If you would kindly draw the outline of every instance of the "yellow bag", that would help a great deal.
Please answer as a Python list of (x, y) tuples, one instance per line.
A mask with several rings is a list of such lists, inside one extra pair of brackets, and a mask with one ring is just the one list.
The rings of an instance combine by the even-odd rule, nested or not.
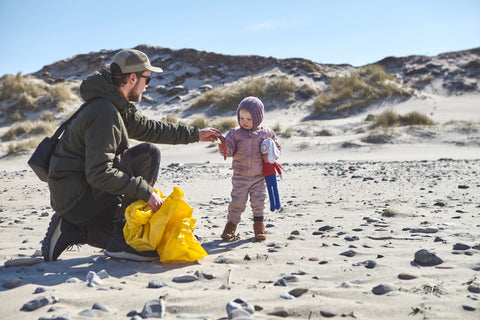
[(128, 207), (125, 212), (126, 223), (123, 230), (126, 242), (135, 249), (139, 251), (156, 250), (160, 257), (160, 262), (165, 263), (180, 261), (186, 261), (191, 262), (196, 261), (208, 255), (193, 234), (195, 226), (196, 219), (192, 217), (193, 208), (183, 200), (183, 191), (175, 186), (173, 192), (166, 198), (160, 190), (154, 190), (164, 201), (160, 209), (154, 214), (152, 208), (148, 204), (141, 200), (136, 201)]

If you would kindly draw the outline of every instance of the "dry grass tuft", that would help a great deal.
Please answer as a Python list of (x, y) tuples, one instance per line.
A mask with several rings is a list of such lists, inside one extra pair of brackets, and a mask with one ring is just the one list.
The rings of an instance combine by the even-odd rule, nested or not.
[(329, 91), (317, 97), (314, 102), (314, 115), (321, 116), (328, 115), (343, 116), (347, 116), (352, 113), (360, 111), (363, 108), (386, 98), (406, 98), (412, 96), (412, 90), (404, 88), (394, 76), (384, 71), (383, 67), (376, 65), (370, 65), (361, 68), (347, 75), (337, 75), (331, 81), (331, 86)]
[(410, 112), (403, 116), (396, 113), (391, 110), (386, 110), (380, 114), (373, 116), (366, 117), (372, 121), (373, 121), (373, 127), (381, 127), (386, 128), (394, 126), (422, 125), (432, 125), (435, 123), (428, 116), (418, 112)]
[(220, 112), (235, 110), (242, 99), (248, 96), (256, 96), (263, 100), (268, 99), (287, 99), (295, 92), (296, 86), (294, 82), (285, 75), (269, 79), (262, 77), (249, 77), (237, 83), (229, 84), (209, 90), (197, 98), (192, 104), (191, 109), (198, 109), (206, 107), (210, 107), (213, 111)]
[(0, 116), (5, 118), (7, 121), (14, 122), (25, 118), (25, 114), (32, 111), (39, 111), (56, 108), (59, 109), (63, 108), (62, 103), (71, 99), (73, 95), (72, 91), (67, 84), (63, 82), (52, 85), (48, 84), (42, 80), (24, 76), (19, 73), (15, 76), (7, 74), (0, 78), (0, 101), (2, 101), (0, 108)]
[(55, 121), (36, 121), (34, 122), (26, 120), (28, 121), (18, 122), (12, 125), (8, 131), (1, 137), (3, 141), (9, 141), (19, 139), (19, 138), (24, 139), (29, 138), (33, 136), (45, 136), (50, 135), (56, 130), (57, 126)]

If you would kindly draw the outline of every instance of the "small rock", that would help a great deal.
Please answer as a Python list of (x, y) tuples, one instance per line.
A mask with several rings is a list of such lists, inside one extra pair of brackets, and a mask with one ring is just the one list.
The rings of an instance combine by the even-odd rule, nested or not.
[(165, 304), (163, 299), (157, 299), (155, 300), (151, 300), (149, 301), (145, 304), (141, 313), (141, 317), (145, 319), (146, 318), (161, 318), (164, 316), (165, 308)]
[(94, 287), (103, 283), (99, 276), (93, 271), (89, 271), (86, 277), (86, 281), (88, 281), (87, 287)]
[(468, 291), (472, 292), (473, 293), (480, 293), (480, 284), (478, 283), (474, 283), (468, 286)]
[(196, 275), (192, 274), (183, 274), (185, 275), (181, 275), (175, 276), (172, 280), (173, 282), (180, 283), (186, 283), (196, 281), (198, 280), (198, 277)]
[(335, 315), (337, 314), (327, 311), (325, 311), (321, 310), (320, 312), (321, 316), (328, 318), (333, 317), (337, 316)]
[(41, 317), (37, 320), (72, 320), (68, 314), (64, 314), (60, 315), (57, 315), (50, 318), (45, 317)]
[(472, 306), (466, 305), (462, 305), (463, 309), (467, 311), (476, 311), (476, 308)]
[(53, 304), (59, 301), (57, 297), (53, 296), (41, 296), (26, 303), (22, 306), (21, 311), (33, 311), (45, 306), (49, 304)]
[(284, 317), (284, 318), (289, 316), (289, 314), (287, 310), (283, 307), (276, 307), (273, 312), (268, 313), (268, 315), (280, 317)]
[(153, 280), (149, 282), (147, 288), (161, 288), (169, 285), (165, 282), (156, 280)]
[[(226, 309), (229, 316), (229, 319), (245, 319), (242, 317), (239, 316), (243, 314), (244, 314), (250, 317), (251, 314), (254, 314), (255, 310), (253, 306), (242, 299), (238, 298), (233, 301), (228, 302), (226, 306)], [(240, 312), (236, 310), (241, 310), (244, 312)], [(232, 317), (234, 316), (231, 314), (235, 314), (236, 317)], [(244, 318), (246, 319), (250, 319), (251, 318)]]
[(441, 201), (439, 201), (435, 203), (434, 206), (444, 207), (445, 205), (445, 203)]
[(86, 309), (84, 310), (79, 312), (78, 315), (85, 317), (92, 318), (96, 318), (96, 316), (95, 312), (91, 309)]
[(467, 189), (470, 187), (467, 185), (458, 185), (458, 188), (461, 189)]
[(436, 228), (430, 227), (426, 227), (428, 228), (412, 228), (410, 229), (410, 233), (437, 233), (439, 230)]
[(443, 263), (443, 260), (434, 254), (425, 249), (421, 249), (415, 253), (414, 262), (418, 263), (419, 265), (426, 266), (434, 266)]
[(98, 277), (101, 279), (105, 279), (109, 277), (110, 276), (106, 270), (103, 269), (97, 273)]
[(287, 286), (287, 281), (284, 279), (282, 278), (278, 280), (274, 283), (274, 286)]
[(400, 273), (398, 276), (399, 279), (404, 280), (410, 280), (415, 279), (419, 277), (419, 275), (407, 273)]
[(350, 250), (340, 253), (340, 255), (350, 257), (352, 257), (356, 255), (356, 252), (352, 250)]
[(440, 242), (447, 243), (445, 242), (447, 241), (442, 238), (438, 236), (436, 238), (435, 236), (434, 242)]
[(216, 263), (222, 264), (231, 263), (230, 259), (222, 255), (218, 257), (213, 261)]
[(480, 263), (471, 263), (473, 264), (469, 264), (468, 267), (475, 271), (480, 271)]
[(391, 284), (380, 284), (372, 289), (372, 292), (377, 295), (382, 295), (392, 291), (396, 291), (397, 290), (396, 287)]
[(289, 291), (288, 293), (293, 296), (297, 298), (304, 294), (304, 293), (308, 292), (308, 289), (304, 288), (296, 288), (294, 289)]
[(14, 288), (23, 282), (22, 279), (18, 278), (14, 278), (7, 281), (3, 284), (3, 287), (7, 289), (12, 289)]
[(92, 307), (93, 310), (99, 310), (105, 312), (111, 312), (110, 308), (102, 304), (98, 303), (94, 303), (94, 305)]
[(471, 249), (471, 246), (461, 243), (457, 243), (453, 246), (453, 250), (466, 250)]
[(286, 292), (282, 293), (281, 293), (280, 297), (284, 299), (291, 300), (295, 299), (295, 297)]

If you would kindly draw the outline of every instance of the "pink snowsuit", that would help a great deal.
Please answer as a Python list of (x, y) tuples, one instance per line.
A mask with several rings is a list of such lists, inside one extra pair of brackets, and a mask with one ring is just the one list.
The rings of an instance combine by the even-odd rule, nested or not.
[(233, 157), (232, 166), (233, 172), (232, 183), (231, 202), (228, 208), (227, 220), (237, 225), (241, 220), (241, 215), (244, 211), (246, 207), (246, 203), (249, 197), (254, 218), (255, 217), (264, 217), (265, 201), (267, 196), (265, 180), (263, 174), (263, 157), (260, 150), (260, 146), (263, 140), (271, 137), (280, 151), (280, 145), (279, 145), (274, 131), (266, 127), (260, 126), (263, 119), (263, 104), (261, 104), (261, 108), (256, 105), (242, 105), (243, 101), (237, 110), (237, 116), (240, 109), (243, 108), (250, 112), (252, 116), (254, 125), (250, 131), (240, 127), (231, 130), (226, 136), (226, 157)]

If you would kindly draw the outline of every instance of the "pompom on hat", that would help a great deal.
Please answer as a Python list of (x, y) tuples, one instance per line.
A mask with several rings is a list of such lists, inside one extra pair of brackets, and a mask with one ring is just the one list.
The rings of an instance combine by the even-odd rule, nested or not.
[(243, 109), (247, 111), (251, 114), (253, 123), (253, 130), (257, 129), (263, 121), (264, 117), (264, 106), (261, 100), (256, 97), (250, 96), (243, 99), (238, 106), (237, 111), (237, 119), (240, 124), (239, 110)]

